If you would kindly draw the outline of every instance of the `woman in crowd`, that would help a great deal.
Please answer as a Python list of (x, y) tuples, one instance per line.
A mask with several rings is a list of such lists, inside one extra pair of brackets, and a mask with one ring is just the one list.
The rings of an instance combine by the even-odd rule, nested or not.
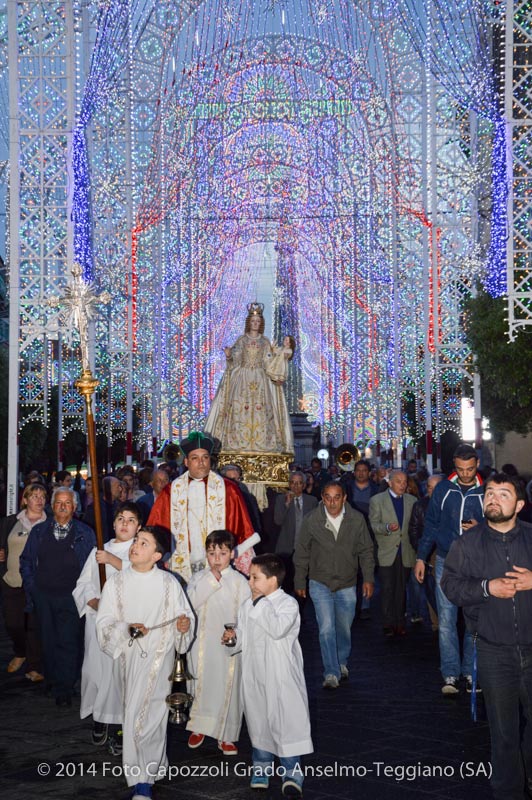
[(44, 510), (47, 500), (46, 489), (38, 483), (27, 485), (23, 492), (20, 512), (6, 517), (0, 521), (0, 564), (4, 572), (0, 582), (2, 590), (4, 615), (7, 632), (13, 644), (14, 655), (7, 668), (8, 673), (15, 673), (25, 664), (25, 676), (29, 681), (38, 682), (44, 680), (41, 671), (41, 651), (36, 620), (34, 614), (25, 612), (26, 602), (19, 566), (19, 560), (33, 525), (45, 521), (46, 517)]

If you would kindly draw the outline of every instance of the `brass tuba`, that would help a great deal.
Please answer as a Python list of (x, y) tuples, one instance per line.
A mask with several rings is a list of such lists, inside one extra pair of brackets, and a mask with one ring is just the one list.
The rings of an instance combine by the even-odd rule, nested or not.
[(179, 445), (171, 441), (169, 441), (164, 447), (161, 454), (163, 461), (167, 463), (175, 461), (179, 465), (183, 462), (184, 458), (183, 454)]
[(341, 471), (348, 472), (354, 471), (355, 463), (361, 459), (360, 452), (356, 446), (350, 443), (344, 443), (337, 447), (334, 453), (334, 460), (336, 464)]

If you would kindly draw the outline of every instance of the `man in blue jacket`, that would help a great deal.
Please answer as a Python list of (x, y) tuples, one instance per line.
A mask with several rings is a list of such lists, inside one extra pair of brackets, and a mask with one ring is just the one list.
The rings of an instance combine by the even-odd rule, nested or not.
[(83, 565), (96, 544), (94, 532), (85, 524), (73, 518), (76, 506), (74, 494), (71, 489), (61, 488), (54, 493), (52, 501), (53, 517), (33, 527), (20, 559), (20, 569), (29, 609), (34, 608), (38, 617), (43, 654), (45, 678), (56, 699), (56, 705), (71, 705), (72, 692), (79, 673), (81, 638), (81, 622), (72, 594)]
[(441, 586), (451, 601), (462, 607), (469, 632), (477, 638), (478, 666), (479, 678), (482, 683), (491, 739), (492, 789), (495, 800), (523, 800), (526, 780), (529, 796), (532, 789), (532, 526), (518, 519), (517, 515), (524, 504), (524, 491), (518, 478), (500, 473), (490, 476), (486, 481), (484, 502), (485, 520), (452, 544), (445, 565)]
[(445, 596), (440, 585), (445, 559), (453, 542), (483, 519), (483, 491), (482, 480), (477, 471), (479, 462), (472, 446), (461, 444), (454, 453), (454, 472), (436, 486), (427, 509), (424, 531), (418, 546), (414, 575), (420, 583), (424, 580), (425, 562), (436, 544), (436, 561), (435, 568), (437, 609), (439, 624), (440, 667), (443, 679), (442, 694), (451, 695), (459, 692), (458, 682), (461, 674), (466, 680), (466, 687), (469, 692), (472, 688), (473, 647), (471, 634), (465, 632), (462, 658), (460, 658), (460, 646), (457, 629), (457, 607)]

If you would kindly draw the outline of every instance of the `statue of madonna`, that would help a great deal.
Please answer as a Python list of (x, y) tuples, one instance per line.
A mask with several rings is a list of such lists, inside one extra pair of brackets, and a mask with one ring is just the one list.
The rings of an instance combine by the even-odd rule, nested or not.
[(219, 385), (205, 424), (205, 431), (221, 441), (223, 452), (253, 453), (270, 452), (293, 453), (293, 435), (285, 396), (282, 385), (286, 379), (288, 362), (292, 356), (295, 343), (292, 337), (286, 337), (281, 347), (272, 347), (269, 341), (263, 334), (265, 323), (263, 314), (264, 304), (251, 303), (248, 308), (244, 335), (240, 336), (232, 347), (225, 347), (226, 369)]

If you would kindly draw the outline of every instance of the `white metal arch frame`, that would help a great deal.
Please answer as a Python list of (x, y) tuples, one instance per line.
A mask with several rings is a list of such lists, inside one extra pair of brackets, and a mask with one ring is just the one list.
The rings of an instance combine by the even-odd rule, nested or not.
[(70, 211), (68, 156), (71, 132), (74, 126), (75, 84), (74, 54), (75, 42), (73, 7), (71, 3), (23, 2), (8, 0), (8, 46), (10, 125), (10, 251), (9, 274), (10, 304), (10, 361), (7, 513), (15, 512), (18, 501), (18, 420), (35, 420), (47, 425), (50, 382), (51, 340), (57, 339), (58, 321), (47, 305), (48, 298), (62, 294), (68, 279), (68, 265), (73, 259), (73, 231), (69, 225)]
[(529, 55), (532, 47), (532, 29), (530, 23), (530, 3), (525, 0), (507, 0), (505, 32), (504, 63), (504, 103), (507, 128), (508, 160), (513, 166), (510, 179), (508, 208), (511, 231), (508, 244), (507, 270), (509, 315), (509, 336), (512, 341), (520, 331), (529, 329), (532, 325), (532, 182), (530, 155), (532, 147), (532, 94), (530, 87), (532, 76), (532, 66)]

